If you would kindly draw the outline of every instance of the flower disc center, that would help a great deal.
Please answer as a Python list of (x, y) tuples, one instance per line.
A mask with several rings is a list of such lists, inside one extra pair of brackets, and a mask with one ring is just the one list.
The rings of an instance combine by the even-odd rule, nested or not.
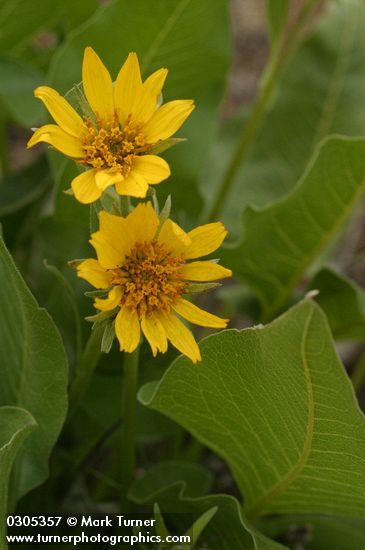
[(134, 122), (129, 118), (122, 128), (118, 122), (116, 116), (110, 124), (99, 122), (96, 128), (89, 118), (85, 118), (85, 123), (87, 130), (83, 138), (83, 142), (82, 147), (85, 153), (85, 157), (81, 160), (81, 164), (85, 164), (97, 169), (112, 169), (121, 173), (124, 177), (128, 176), (134, 156), (147, 151), (149, 147), (146, 142), (140, 126)]
[(183, 279), (183, 271), (184, 260), (180, 257), (171, 257), (164, 245), (155, 241), (137, 243), (131, 251), (124, 264), (115, 271), (115, 283), (121, 286), (123, 293), (121, 304), (132, 308), (138, 312), (139, 317), (157, 310), (170, 311), (172, 302), (182, 295), (186, 287), (186, 283)]

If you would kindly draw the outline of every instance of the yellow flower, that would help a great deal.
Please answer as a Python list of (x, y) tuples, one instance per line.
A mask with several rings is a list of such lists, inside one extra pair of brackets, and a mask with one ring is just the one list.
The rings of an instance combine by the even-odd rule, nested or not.
[(114, 86), (107, 69), (92, 48), (86, 47), (84, 55), (82, 73), (83, 89), (90, 108), (90, 116), (81, 117), (62, 96), (52, 88), (44, 86), (37, 88), (34, 93), (44, 104), (57, 124), (48, 124), (37, 129), (28, 143), (28, 148), (40, 142), (49, 143), (55, 148), (90, 169), (77, 176), (72, 183), (72, 188), (77, 200), (83, 203), (91, 203), (98, 199), (106, 188), (114, 184), (118, 194), (145, 198), (149, 184), (156, 184), (166, 179), (171, 173), (166, 161), (152, 153), (155, 146), (159, 146), (179, 129), (194, 108), (193, 100), (177, 100), (158, 106), (159, 99), (167, 74), (167, 69), (159, 69), (142, 82), (138, 59), (136, 53), (130, 53), (119, 73)]
[(227, 233), (222, 223), (211, 223), (198, 227), (186, 234), (173, 220), (167, 219), (162, 224), (150, 203), (140, 204), (126, 217), (112, 215), (104, 211), (99, 212), (100, 230), (92, 234), (90, 241), (96, 251), (98, 259), (87, 259), (77, 265), (78, 276), (86, 280), (98, 289), (107, 289), (107, 298), (96, 298), (94, 304), (97, 309), (103, 312), (116, 310), (115, 331), (122, 351), (133, 352), (139, 344), (141, 330), (151, 346), (154, 356), (158, 351), (166, 353), (168, 340), (181, 352), (195, 362), (201, 359), (199, 348), (192, 334), (178, 317), (182, 317), (190, 322), (207, 327), (221, 328), (226, 326), (227, 321), (203, 310), (185, 299), (183, 295), (188, 292), (191, 282), (207, 282), (230, 277), (232, 272), (213, 261), (190, 261), (211, 253), (220, 246)]

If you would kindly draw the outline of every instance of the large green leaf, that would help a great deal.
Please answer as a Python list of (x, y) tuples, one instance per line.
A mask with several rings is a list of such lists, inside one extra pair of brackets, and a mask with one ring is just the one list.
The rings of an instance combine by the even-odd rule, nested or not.
[(49, 76), (50, 82), (62, 93), (66, 93), (73, 85), (81, 80), (81, 66), (84, 47), (90, 45), (95, 48), (115, 78), (122, 63), (130, 51), (136, 51), (141, 61), (144, 76), (161, 67), (169, 68), (169, 75), (163, 91), (164, 101), (181, 98), (196, 99), (197, 107), (179, 134), (190, 139), (187, 143), (179, 144), (165, 155), (171, 163), (173, 176), (168, 182), (159, 186), (159, 192), (173, 193), (175, 208), (187, 208), (187, 195), (189, 199), (189, 215), (196, 214), (200, 208), (200, 199), (196, 190), (196, 181), (210, 147), (216, 127), (216, 112), (224, 90), (226, 73), (229, 65), (230, 49), (228, 3), (224, 0), (157, 0), (152, 3), (148, 0), (133, 2), (126, 0), (118, 0), (108, 5), (78, 31), (72, 34), (55, 58)]
[(255, 290), (262, 304), (264, 318), (268, 318), (285, 304), (295, 286), (301, 279), (307, 267), (311, 264), (318, 254), (330, 244), (359, 201), (365, 188), (365, 140), (350, 138), (333, 137), (324, 142), (310, 164), (295, 190), (279, 202), (259, 210), (248, 208), (245, 212), (243, 221), (245, 229), (243, 242), (236, 248), (223, 250), (221, 255), (225, 262), (233, 271), (235, 276), (244, 280)]
[(212, 495), (196, 498), (188, 497), (187, 480), (181, 480), (170, 486), (167, 479), (164, 487), (157, 491), (152, 485), (150, 492), (143, 491), (144, 499), (139, 498), (141, 492), (139, 488), (143, 482), (143, 478), (137, 481), (131, 495), (135, 502), (153, 505), (157, 502), (162, 513), (167, 515), (171, 523), (175, 522), (181, 532), (185, 532), (195, 520), (210, 509), (217, 507), (217, 511), (204, 530), (199, 541), (204, 541), (205, 545), (211, 550), (283, 550), (287, 548), (275, 542), (256, 530), (247, 520), (242, 513), (240, 505), (236, 499), (227, 495)]
[(66, 412), (66, 396), (67, 368), (65, 354), (60, 337), (51, 319), (45, 310), (40, 309), (23, 281), (2, 241), (0, 239), (0, 347), (1, 351), (0, 358), (1, 381), (0, 388), (0, 406), (13, 405), (28, 410), (37, 422), (37, 427), (25, 443), (19, 459), (16, 464), (16, 481), (14, 485), (15, 494), (19, 497), (29, 490), (42, 482), (47, 476), (49, 454), (59, 434)]
[(333, 342), (325, 316), (314, 302), (306, 300), (267, 326), (238, 331), (224, 331), (201, 341), (203, 362), (194, 366), (188, 359), (181, 357), (175, 361), (156, 387), (146, 386), (141, 393), (142, 401), (180, 423), (198, 439), (225, 458), (244, 496), (245, 510), (249, 517), (277, 513), (321, 513), (365, 516), (365, 420), (357, 405), (352, 387), (333, 346)]
[[(253, 144), (250, 154), (238, 173), (228, 201), (223, 210), (223, 218), (229, 227), (237, 231), (242, 210), (245, 205), (265, 206), (279, 199), (295, 186), (317, 144), (328, 134), (337, 133), (353, 136), (363, 136), (365, 125), (365, 103), (362, 96), (365, 85), (365, 56), (361, 55), (365, 48), (365, 6), (362, 0), (338, 0), (327, 3), (314, 30), (290, 61), (281, 78), (279, 85), (267, 107), (267, 114)], [(207, 199), (212, 197), (215, 186), (219, 184), (225, 167), (224, 160), (232, 157), (227, 150), (227, 135), (223, 133), (222, 138), (213, 150), (202, 185), (202, 190)], [(242, 130), (242, 121), (233, 128), (233, 136), (236, 141)], [(272, 5), (280, 3), (273, 0)], [(228, 145), (232, 149), (232, 140)]]
[(348, 278), (335, 272), (328, 268), (324, 268), (318, 272), (310, 283), (309, 288), (318, 290), (319, 294), (316, 298), (317, 302), (325, 312), (335, 339), (344, 340), (365, 340), (365, 294), (362, 288)]
[(5, 519), (8, 508), (8, 499), (10, 476), (13, 464), (18, 452), (22, 445), (25, 439), (36, 426), (34, 419), (26, 410), (15, 407), (6, 407), (0, 407), (0, 508), (0, 545), (2, 549), (7, 548), (5, 541)]

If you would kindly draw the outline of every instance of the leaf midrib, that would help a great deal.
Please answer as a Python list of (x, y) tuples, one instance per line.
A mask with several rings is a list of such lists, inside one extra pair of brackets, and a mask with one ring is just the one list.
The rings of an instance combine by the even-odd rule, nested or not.
[(297, 479), (304, 468), (306, 464), (311, 450), (314, 430), (314, 422), (315, 418), (314, 413), (315, 407), (311, 374), (306, 355), (306, 346), (310, 324), (315, 310), (312, 307), (305, 324), (303, 334), (301, 341), (301, 355), (307, 391), (308, 411), (306, 434), (301, 455), (296, 463), (292, 468), (284, 477), (275, 484), (259, 499), (249, 508), (245, 510), (247, 517), (255, 517), (266, 514), (270, 506), (271, 502), (277, 498), (286, 491), (289, 486)]

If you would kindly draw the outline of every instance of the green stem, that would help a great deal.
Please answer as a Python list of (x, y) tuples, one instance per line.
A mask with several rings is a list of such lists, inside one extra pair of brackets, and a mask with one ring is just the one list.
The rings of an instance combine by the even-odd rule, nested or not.
[(365, 381), (365, 350), (360, 356), (355, 366), (351, 376), (351, 379), (355, 392), (358, 393), (362, 387)]
[(138, 379), (139, 347), (132, 353), (124, 353), (124, 360), (123, 394), (122, 407), (122, 444), (120, 462), (122, 487), (121, 506), (122, 512), (128, 513), (130, 510), (130, 503), (128, 499), (128, 491), (134, 479), (136, 463), (136, 414)]
[(283, 67), (295, 46), (296, 40), (301, 30), (306, 22), (311, 11), (317, 0), (309, 0), (304, 3), (301, 11), (295, 23), (287, 36), (284, 33), (277, 47), (272, 50), (268, 64), (262, 77), (260, 88), (255, 100), (248, 120), (234, 152), (230, 163), (223, 178), (222, 183), (208, 211), (205, 215), (205, 222), (215, 221), (221, 211), (230, 192), (239, 169), (249, 153), (250, 148), (257, 131), (260, 126), (265, 114)]
[(70, 400), (69, 419), (72, 417), (84, 394), (89, 384), (92, 375), (97, 365), (101, 355), (101, 343), (104, 327), (95, 327), (91, 333), (82, 355), (79, 368), (70, 388)]

